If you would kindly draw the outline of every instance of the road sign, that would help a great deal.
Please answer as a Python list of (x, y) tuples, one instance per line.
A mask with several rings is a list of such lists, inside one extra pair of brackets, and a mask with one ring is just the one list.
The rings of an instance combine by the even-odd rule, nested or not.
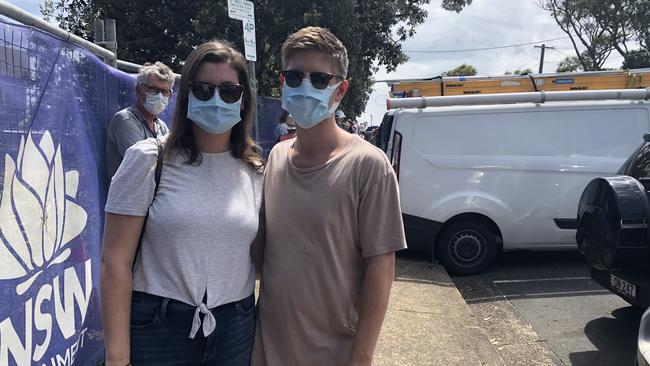
[(252, 1), (242, 0), (228, 0), (228, 14), (230, 18), (241, 20), (254, 20), (254, 5)]
[(247, 19), (242, 21), (243, 27), (243, 32), (245, 55), (247, 60), (252, 61), (256, 61), (256, 47), (255, 28), (255, 24), (253, 20)]

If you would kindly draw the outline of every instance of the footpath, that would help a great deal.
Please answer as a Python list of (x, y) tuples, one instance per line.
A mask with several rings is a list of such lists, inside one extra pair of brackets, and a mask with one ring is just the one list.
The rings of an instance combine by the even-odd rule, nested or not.
[(389, 307), (375, 355), (374, 366), (406, 366), (439, 365), (451, 366), (460, 365), (480, 365), (501, 366), (506, 364), (497, 352), (452, 281), (442, 265), (426, 263), (422, 260), (398, 258), (396, 268), (396, 275), (391, 294)]

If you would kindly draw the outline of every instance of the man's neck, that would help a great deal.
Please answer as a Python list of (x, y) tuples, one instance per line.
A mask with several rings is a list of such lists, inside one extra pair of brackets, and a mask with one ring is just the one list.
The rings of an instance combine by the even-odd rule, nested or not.
[(148, 123), (150, 127), (155, 127), (155, 123), (156, 115), (151, 114), (144, 106), (139, 100), (136, 104), (136, 108), (140, 111), (145, 118)]
[(347, 133), (338, 128), (333, 118), (330, 118), (309, 129), (297, 128), (297, 138), (294, 147), (301, 155), (308, 156), (316, 156), (330, 153), (346, 144), (349, 140)]

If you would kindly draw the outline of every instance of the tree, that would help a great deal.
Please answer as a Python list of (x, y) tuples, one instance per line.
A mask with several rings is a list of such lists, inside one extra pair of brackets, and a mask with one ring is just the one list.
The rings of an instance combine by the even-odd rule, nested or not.
[(622, 67), (623, 69), (627, 69), (650, 68), (650, 52), (642, 49), (638, 49), (640, 50), (636, 50), (628, 52), (627, 56), (624, 61)]
[(444, 76), (473, 76), (477, 74), (477, 70), (474, 66), (463, 63), (464, 64), (460, 65), (453, 69), (442, 73), (441, 75)]
[[(408, 60), (401, 43), (415, 34), (415, 27), (425, 21), (427, 14), (423, 7), (431, 0), (392, 0), (388, 1), (370, 0), (365, 1), (339, 0), (324, 2), (309, 0), (297, 0), (290, 2), (282, 0), (256, 0), (257, 67), (258, 93), (268, 96), (278, 97), (280, 93), (278, 74), (281, 70), (280, 47), (288, 35), (305, 26), (316, 25), (331, 29), (347, 47), (350, 61), (349, 76), (351, 87), (342, 105), (344, 112), (353, 118), (363, 112), (373, 84), (372, 76), (380, 65), (391, 71)], [(117, 29), (118, 56), (131, 62), (142, 63), (147, 61), (158, 60), (170, 65), (177, 73), (181, 70), (183, 61), (196, 45), (217, 38), (229, 40), (240, 50), (243, 44), (241, 22), (228, 18), (226, 1), (200, 0), (191, 1), (143, 0), (134, 1), (120, 0), (53, 0), (56, 19), (63, 28), (91, 40), (94, 17), (116, 19)]]
[(517, 69), (513, 71), (507, 71), (503, 74), (508, 75), (524, 75), (533, 74), (533, 71), (529, 68), (521, 70), (522, 69)]
[(462, 11), (465, 7), (471, 5), (473, 1), (474, 0), (443, 0), (441, 5), (443, 9), (450, 11), (453, 11), (458, 13)]
[[(584, 70), (601, 70), (604, 63), (610, 52), (614, 50), (626, 59), (627, 63), (638, 63), (638, 55), (632, 53), (628, 44), (638, 44), (642, 50), (648, 50), (650, 38), (650, 0), (538, 0), (539, 4), (553, 15), (559, 25), (572, 40), (577, 57)], [(583, 52), (579, 52), (579, 47), (587, 49)], [(628, 61), (629, 56), (637, 59)]]
[[(613, 21), (612, 17), (595, 16), (609, 11), (608, 4), (601, 0), (539, 0), (538, 4), (544, 9), (550, 12), (560, 27), (569, 37), (572, 43), (578, 59), (584, 70), (600, 70), (615, 47), (616, 37), (609, 30)], [(578, 43), (585, 48), (584, 52), (580, 51)], [(607, 23), (603, 22), (606, 17)]]
[(581, 68), (582, 66), (579, 60), (576, 56), (567, 56), (559, 63), (556, 69), (556, 72), (575, 72), (582, 69)]

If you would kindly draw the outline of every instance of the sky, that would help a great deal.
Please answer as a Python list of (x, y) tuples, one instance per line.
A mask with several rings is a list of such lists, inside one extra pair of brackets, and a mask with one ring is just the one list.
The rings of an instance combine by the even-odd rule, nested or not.
[[(503, 46), (541, 41), (566, 37), (549, 13), (539, 7), (536, 0), (474, 0), (473, 4), (459, 14), (443, 10), (440, 6), (441, 0), (433, 0), (425, 7), (428, 12), (428, 17), (424, 23), (417, 27), (415, 36), (405, 41), (403, 47), (410, 59), (391, 73), (382, 68), (375, 74), (375, 80), (434, 77), (463, 63), (467, 63), (476, 67), (480, 76), (501, 75), (506, 71), (529, 68), (536, 72), (539, 66), (540, 50), (531, 45), (484, 51), (439, 53), (413, 52), (407, 51), (457, 50)], [(365, 111), (357, 121), (378, 124), (386, 111), (386, 101), (389, 91), (388, 85), (384, 82), (377, 82), (374, 87)], [(569, 38), (545, 43), (555, 49), (546, 52), (544, 72), (554, 72), (558, 62), (567, 56), (575, 54)], [(39, 5), (43, 0), (10, 0), (9, 2), (33, 14), (40, 16)], [(620, 67), (623, 59), (617, 54), (612, 54), (605, 67)]]
[[(440, 6), (441, 1), (433, 0), (426, 8), (429, 16), (424, 23), (416, 28), (417, 34), (403, 43), (404, 51), (441, 50), (457, 50), (503, 46), (555, 39), (568, 36), (559, 28), (550, 14), (539, 7), (536, 0), (474, 0), (472, 5), (466, 8), (460, 14), (443, 10)], [(406, 52), (410, 59), (390, 74), (384, 68), (375, 74), (375, 80), (434, 77), (463, 63), (467, 63), (476, 67), (480, 76), (503, 75), (505, 71), (529, 68), (535, 72), (539, 71), (540, 49), (530, 45), (485, 51), (444, 53), (414, 53)], [(359, 120), (379, 124), (385, 112), (389, 88), (386, 83), (376, 83), (365, 110)], [(567, 56), (576, 54), (569, 38), (545, 43), (557, 49), (547, 51), (545, 58), (544, 72), (554, 72), (559, 62)], [(622, 60), (618, 54), (612, 54), (606, 66), (620, 67)]]

